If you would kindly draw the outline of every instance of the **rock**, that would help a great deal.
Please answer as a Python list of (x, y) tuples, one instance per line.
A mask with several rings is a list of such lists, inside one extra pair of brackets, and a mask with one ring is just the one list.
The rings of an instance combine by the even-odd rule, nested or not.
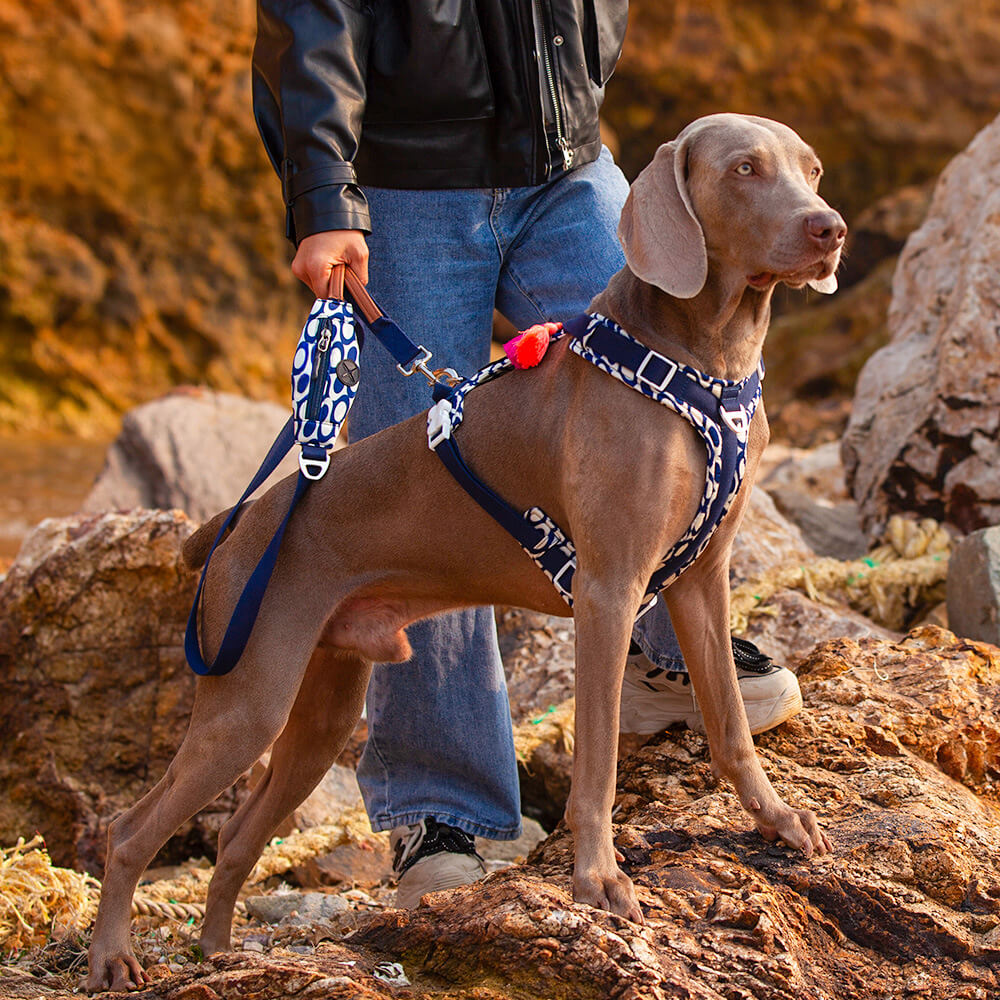
[(833, 503), (823, 498), (816, 498), (793, 488), (775, 487), (768, 491), (780, 513), (798, 527), (804, 539), (816, 555), (827, 556), (844, 561), (862, 558), (868, 549), (867, 539), (860, 527), (857, 504), (852, 501)]
[[(0, 424), (23, 428), (112, 429), (123, 411), (184, 381), (264, 398), (285, 399), (293, 337), (308, 305), (308, 294), (290, 273), (278, 182), (263, 152), (249, 109), (254, 6), (251, 0), (214, 0), (156, 5), (140, 0), (50, 4), (40, 19), (36, 0), (3, 0), (0, 11), (5, 47), (4, 129), (16, 151), (0, 184), (0, 339), (9, 355), (0, 373)], [(879, 5), (832, 3), (791, 7), (775, 17), (773, 3), (634, 4), (624, 53), (604, 102), (629, 177), (647, 163), (657, 145), (700, 114), (725, 108), (787, 120), (815, 145), (828, 167), (822, 190), (849, 218), (885, 193), (931, 178), (1000, 107), (996, 2), (911, 5), (902, 0), (882, 0)]]
[(488, 840), (484, 838), (476, 838), (476, 848), (487, 862), (493, 861), (511, 863), (523, 860), (547, 835), (543, 827), (536, 821), (527, 817), (522, 817), (522, 835), (515, 840), (507, 841)]
[(908, 185), (891, 192), (865, 208), (850, 220), (849, 230), (845, 251), (847, 259), (838, 277), (841, 288), (849, 287), (870, 273), (884, 261), (897, 258), (910, 234), (916, 230), (924, 220), (933, 194), (934, 179), (920, 184)]
[(287, 876), (289, 882), (303, 888), (312, 888), (344, 885), (369, 889), (373, 888), (392, 876), (392, 855), (387, 846), (374, 839), (370, 841), (340, 845), (329, 852), (309, 859), (291, 869)]
[(778, 442), (771, 442), (764, 451), (758, 471), (756, 484), (770, 493), (777, 489), (792, 489), (816, 498), (824, 498), (833, 503), (849, 500), (840, 453), (839, 442), (830, 442), (810, 448), (801, 448)]
[(968, 0), (916, 8), (905, 0), (882, 0), (878, 5), (829, 3), (782, 7), (780, 13), (766, 0), (739, 3), (716, 0), (706, 3), (632, 5), (624, 51), (608, 90), (603, 112), (621, 140), (621, 159), (627, 176), (633, 176), (649, 161), (656, 146), (697, 116), (722, 110), (764, 115), (789, 123), (814, 146), (825, 164), (822, 193), (850, 222), (860, 211), (892, 191), (932, 179), (1000, 109), (1000, 22), (996, 0), (983, 4)]
[(250, 897), (245, 901), (248, 915), (259, 921), (272, 924), (285, 923), (300, 926), (326, 919), (345, 912), (349, 909), (348, 902), (339, 896), (315, 892), (280, 892), (275, 894)]
[(47, 4), (44, 18), (30, 0), (3, 0), (0, 9), (9, 100), (4, 102), (4, 130), (18, 150), (0, 188), (0, 256), (3, 260), (0, 337), (9, 354), (0, 377), (0, 422), (14, 427), (102, 433), (116, 425), (120, 413), (183, 382), (198, 382), (260, 398), (287, 399), (292, 349), (312, 297), (290, 273), (279, 185), (262, 149), (250, 111), (250, 56), (255, 24), (252, 0), (156, 5), (137, 0), (111, 0), (99, 11), (83, 3)]
[[(0, 842), (9, 843), (40, 830), (55, 864), (102, 873), (107, 824), (117, 812), (136, 801), (165, 770), (187, 728), (196, 679), (186, 665), (181, 641), (197, 577), (180, 562), (179, 549), (194, 527), (181, 512), (139, 510), (128, 514), (83, 515), (44, 522), (29, 535), (0, 589)], [(215, 834), (241, 793), (230, 791), (178, 832), (160, 856), (163, 863), (214, 851)]]
[(1000, 646), (1000, 526), (974, 532), (957, 543), (949, 560), (947, 586), (947, 609), (949, 626), (956, 634)]
[(796, 671), (801, 661), (820, 642), (843, 637), (855, 639), (872, 636), (887, 639), (898, 638), (898, 634), (877, 625), (862, 615), (844, 606), (820, 603), (795, 590), (780, 590), (765, 601), (765, 613), (754, 614), (743, 636), (756, 644), (779, 664)]
[[(105, 466), (81, 508), (84, 512), (138, 508), (183, 509), (194, 521), (201, 522), (236, 502), (259, 467), (274, 438), (288, 418), (290, 410), (275, 403), (256, 402), (229, 394), (200, 389), (177, 391), (125, 413), (120, 432), (108, 451)], [(272, 483), (297, 471), (297, 449), (293, 449), (268, 481)]]
[(517, 608), (497, 608), (496, 612), (499, 643), (505, 673), (513, 723), (518, 725), (545, 712), (550, 706), (559, 704), (572, 695), (574, 687), (574, 622), (572, 618), (559, 618)]
[[(728, 785), (716, 783), (703, 738), (687, 732), (666, 734), (620, 765), (616, 841), (637, 884), (647, 922), (642, 927), (571, 901), (571, 839), (563, 828), (551, 836), (527, 865), (496, 874), (488, 882), (429, 897), (429, 905), (414, 911), (390, 911), (370, 917), (350, 944), (399, 955), (410, 974), (430, 974), (468, 991), (501, 975), (511, 993), (553, 996), (717, 997), (730, 996), (856, 1000), (913, 994), (984, 999), (996, 993), (1000, 918), (1000, 809), (952, 781), (933, 761), (932, 744), (961, 739), (962, 723), (942, 735), (939, 677), (926, 669), (943, 661), (956, 698), (971, 697), (979, 707), (996, 696), (1000, 659), (935, 629), (896, 643), (878, 639), (826, 644), (803, 681), (808, 710), (778, 730), (757, 739), (766, 767), (783, 796), (817, 810), (836, 847), (832, 855), (810, 861), (758, 837)], [(901, 732), (913, 737), (915, 754), (900, 739)], [(872, 672), (886, 664), (887, 682)]]
[[(338, 822), (346, 811), (362, 806), (362, 799), (354, 768), (335, 763), (326, 773), (320, 783), (301, 804), (292, 811), (275, 832), (275, 836), (286, 836), (294, 829), (304, 830), (313, 827)], [(270, 752), (266, 752), (251, 770), (247, 786), (252, 790), (265, 774), (270, 760)]]
[(764, 384), (764, 398), (773, 436), (804, 448), (839, 439), (847, 422), (858, 373), (871, 355), (888, 341), (887, 317), (895, 257), (879, 262), (850, 286), (832, 296), (802, 297), (802, 293), (786, 290), (778, 300), (786, 304), (770, 325), (763, 353), (767, 373)]
[(754, 488), (742, 525), (733, 545), (730, 578), (734, 584), (759, 575), (771, 568), (809, 558), (813, 554), (798, 528), (789, 521), (779, 512), (770, 496), (762, 489)]
[(757, 484), (767, 491), (780, 513), (798, 527), (805, 541), (816, 554), (845, 560), (859, 558), (867, 551), (867, 540), (860, 528), (856, 502), (848, 496), (841, 462), (839, 442), (829, 442), (812, 449), (791, 448), (781, 445), (769, 446), (765, 458), (767, 463), (758, 475)]
[[(615, 842), (637, 887), (646, 922), (641, 926), (571, 899), (572, 838), (561, 826), (534, 852), (530, 861), (469, 886), (428, 896), (421, 908), (352, 915), (358, 930), (340, 943), (322, 942), (323, 926), (298, 928), (299, 941), (319, 940), (314, 953), (221, 954), (154, 980), (142, 993), (151, 1000), (233, 997), (368, 998), (399, 995), (378, 978), (392, 961), (402, 966), (410, 998), (501, 1000), (511, 997), (631, 997), (637, 1000), (720, 1000), (724, 997), (765, 997), (769, 1000), (863, 1000), (927, 996), (965, 1000), (989, 1000), (1000, 992), (1000, 813), (997, 757), (1000, 650), (927, 626), (898, 641), (875, 638), (828, 641), (807, 658), (800, 675), (807, 708), (792, 721), (757, 738), (758, 752), (779, 793), (796, 806), (814, 808), (834, 844), (833, 853), (810, 860), (755, 833), (730, 786), (714, 777), (705, 738), (685, 730), (664, 733), (619, 765)], [(72, 994), (36, 977), (29, 985), (16, 972), (6, 977), (12, 996), (69, 1000)]]
[(996, 365), (996, 303), (1000, 297), (1000, 121), (990, 123), (941, 175), (925, 224), (908, 240), (895, 275), (889, 321), (891, 342), (870, 358), (859, 377), (852, 415), (844, 437), (843, 454), (849, 486), (859, 504), (863, 525), (870, 536), (878, 533), (894, 511), (930, 516), (968, 532), (1000, 521), (1000, 480), (995, 473), (1000, 459), (1000, 372)]

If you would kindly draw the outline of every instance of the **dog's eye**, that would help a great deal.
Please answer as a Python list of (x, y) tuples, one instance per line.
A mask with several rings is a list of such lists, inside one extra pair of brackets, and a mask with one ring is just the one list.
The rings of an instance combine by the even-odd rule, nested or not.
[(810, 179), (815, 181), (819, 179), (821, 175), (822, 171), (818, 166), (814, 166), (810, 173)]
[(735, 169), (736, 173), (741, 176), (751, 176), (755, 172), (752, 164), (746, 161), (739, 164)]

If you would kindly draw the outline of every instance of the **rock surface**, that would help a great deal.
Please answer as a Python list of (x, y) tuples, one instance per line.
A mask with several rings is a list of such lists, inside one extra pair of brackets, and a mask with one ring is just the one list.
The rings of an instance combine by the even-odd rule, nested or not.
[(1000, 443), (1000, 369), (997, 365), (997, 303), (1000, 297), (1000, 117), (981, 131), (968, 148), (949, 165), (939, 180), (926, 221), (908, 240), (895, 275), (889, 322), (891, 342), (870, 358), (859, 378), (852, 415), (844, 439), (843, 452), (848, 481), (868, 533), (877, 534), (893, 512), (905, 512), (934, 517), (967, 532), (1000, 522)]
[[(181, 509), (199, 523), (236, 502), (259, 467), (274, 438), (288, 419), (289, 409), (271, 402), (256, 402), (230, 394), (200, 389), (178, 390), (124, 414), (121, 431), (109, 449), (105, 466), (81, 507), (85, 512), (139, 508)], [(271, 483), (297, 471), (297, 449), (293, 449), (267, 482)]]
[[(150, 1000), (304, 997), (569, 998), (629, 997), (638, 1000), (765, 998), (772, 1000), (861, 1000), (926, 996), (950, 1000), (991, 1000), (1000, 989), (1000, 815), (996, 756), (970, 753), (987, 729), (996, 730), (995, 706), (1000, 689), (1000, 649), (963, 641), (940, 629), (922, 628), (898, 642), (879, 639), (839, 640), (821, 645), (802, 666), (806, 711), (757, 742), (765, 767), (783, 797), (817, 811), (835, 846), (832, 854), (812, 861), (756, 835), (729, 786), (713, 777), (704, 738), (685, 731), (662, 734), (620, 765), (615, 841), (636, 884), (646, 920), (642, 927), (571, 900), (571, 839), (561, 827), (521, 866), (507, 869), (476, 885), (425, 897), (426, 905), (414, 911), (387, 910), (360, 917), (350, 938), (305, 947), (307, 953), (229, 954), (171, 974), (165, 969), (142, 995)], [(11, 997), (69, 997), (69, 993), (35, 979), (32, 992), (12, 974), (4, 983)], [(403, 972), (407, 992), (392, 992), (385, 979)], [(332, 934), (316, 924), (314, 942)]]
[(295, 339), (311, 297), (291, 274), (279, 187), (254, 129), (250, 105), (250, 58), (255, 22), (252, 0), (184, 0), (166, 5), (150, 0), (109, 0), (98, 6), (79, 0), (2, 0), (3, 76), (9, 96), (0, 109), (0, 128), (13, 151), (0, 184), (0, 259), (3, 263), (0, 339), (6, 355), (0, 373), (0, 423), (26, 428), (105, 432), (117, 423), (118, 414), (183, 382), (200, 382), (259, 398), (284, 398)]
[(867, 540), (860, 528), (857, 506), (846, 490), (839, 442), (829, 442), (812, 449), (789, 448), (782, 445), (770, 446), (765, 457), (767, 464), (758, 477), (758, 483), (773, 499), (778, 510), (800, 530), (804, 539), (816, 555), (846, 560), (860, 558), (867, 550)]
[(638, 4), (631, 9), (625, 51), (609, 86), (604, 113), (621, 138), (621, 158), (630, 177), (647, 163), (657, 145), (699, 115), (723, 110), (760, 114), (788, 122), (816, 148), (826, 168), (821, 190), (848, 219), (890, 191), (932, 178), (1000, 109), (1000, 4), (995, 0), (916, 5), (900, 0), (845, 2), (830, 0), (805, 5), (781, 4), (760, 0), (737, 4), (725, 0), (684, 1), (667, 4)]
[[(249, 62), (254, 32), (253, 0), (104, 0), (99, 6), (78, 0), (1, 0), (2, 74), (11, 98), (0, 103), (0, 128), (15, 151), (0, 181), (0, 339), (5, 355), (0, 371), (0, 423), (19, 428), (112, 429), (120, 413), (180, 383), (200, 382), (262, 398), (284, 398), (294, 337), (310, 298), (288, 271), (290, 249), (283, 237), (279, 185), (266, 159), (250, 114)], [(618, 138), (626, 172), (633, 177), (661, 143), (699, 114), (722, 109), (760, 113), (788, 121), (816, 146), (827, 166), (824, 191), (849, 219), (880, 195), (933, 176), (1000, 107), (998, 0), (914, 6), (902, 0), (795, 5), (713, 2), (634, 5), (622, 60), (609, 85), (605, 111)]]
[(947, 605), (949, 626), (956, 634), (1000, 646), (1000, 526), (974, 532), (959, 542), (955, 547), (950, 558), (947, 586)]
[[(179, 511), (139, 511), (126, 515), (108, 514), (46, 520), (30, 535), (0, 587), (0, 831), (0, 841), (6, 844), (41, 831), (55, 863), (101, 874), (107, 823), (161, 776), (186, 730), (196, 680), (185, 662), (181, 639), (197, 577), (179, 562), (179, 549), (194, 527)], [(214, 851), (215, 832), (234, 806), (234, 794), (228, 794), (177, 833), (164, 857), (177, 859)]]

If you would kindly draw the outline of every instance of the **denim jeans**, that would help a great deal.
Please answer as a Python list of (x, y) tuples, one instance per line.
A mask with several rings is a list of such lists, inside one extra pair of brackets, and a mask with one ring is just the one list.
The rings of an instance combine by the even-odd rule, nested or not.
[[(543, 320), (564, 320), (582, 312), (625, 261), (615, 231), (629, 185), (606, 149), (596, 161), (535, 188), (411, 190), (365, 188), (372, 217), (369, 288), (380, 305), (415, 340), (434, 352), (432, 366), (449, 366), (468, 376), (489, 361), (493, 305), (520, 330)], [(367, 697), (369, 740), (357, 772), (373, 829), (383, 830), (433, 817), (473, 834), (494, 839), (514, 839), (520, 832), (520, 800), (509, 708), (491, 608), (478, 608), (443, 615), (411, 626), (407, 631), (415, 656), (405, 664), (375, 666)], [(403, 378), (382, 346), (369, 339), (363, 352), (361, 385), (347, 425), (352, 442), (427, 409), (432, 398), (421, 377)], [(659, 617), (655, 642), (643, 635), (640, 643), (661, 665), (683, 662), (666, 612)], [(433, 538), (434, 525), (406, 525)]]

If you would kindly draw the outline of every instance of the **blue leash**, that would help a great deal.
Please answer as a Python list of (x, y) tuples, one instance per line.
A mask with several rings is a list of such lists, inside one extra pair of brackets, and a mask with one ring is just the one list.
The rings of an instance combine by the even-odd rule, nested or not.
[[(219, 530), (206, 559), (186, 627), (184, 647), (188, 664), (196, 674), (204, 676), (222, 676), (234, 668), (244, 652), (276, 563), (282, 539), (293, 512), (314, 477), (308, 477), (300, 470), (289, 508), (241, 593), (218, 652), (211, 663), (206, 662), (201, 653), (198, 630), (198, 609), (209, 565), (215, 550), (227, 534), (245, 503), (273, 472), (295, 443), (294, 418), (290, 417), (275, 439), (257, 472)], [(439, 382), (438, 376), (425, 366), (432, 354), (425, 348), (413, 342), (377, 305), (357, 278), (347, 268), (344, 284), (365, 320), (367, 328), (391, 354), (402, 374), (409, 375), (419, 372), (433, 382)], [(302, 457), (306, 466), (311, 462), (324, 463), (327, 459), (327, 449), (303, 444)]]

